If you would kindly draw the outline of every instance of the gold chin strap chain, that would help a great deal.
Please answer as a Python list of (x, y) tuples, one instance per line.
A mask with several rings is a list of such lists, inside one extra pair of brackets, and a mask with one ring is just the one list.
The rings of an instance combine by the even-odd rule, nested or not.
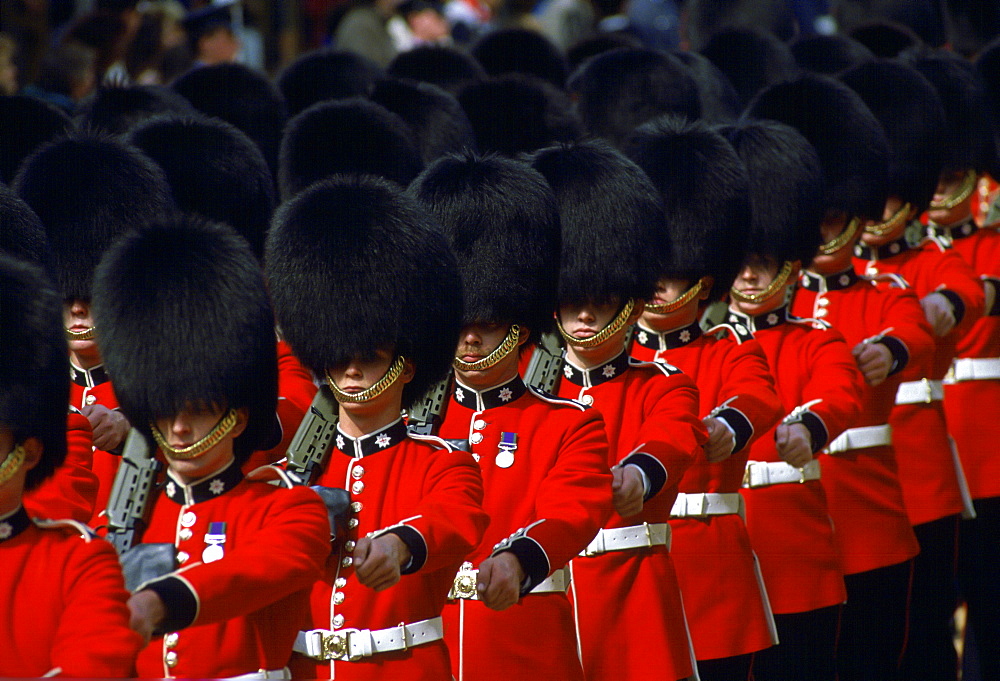
[(766, 301), (785, 285), (791, 273), (793, 267), (791, 261), (785, 261), (780, 271), (774, 280), (768, 286), (765, 290), (758, 294), (744, 294), (738, 291), (734, 288), (730, 288), (730, 296), (737, 302), (749, 304), (759, 304)]
[(17, 444), (7, 455), (0, 465), (0, 487), (12, 479), (21, 467), (25, 460), (26, 456), (26, 452), (22, 444)]
[(93, 326), (79, 332), (68, 329), (65, 330), (65, 336), (68, 341), (75, 341), (92, 340), (95, 336), (95, 327)]
[(502, 359), (515, 350), (518, 346), (520, 335), (520, 330), (518, 325), (512, 324), (505, 338), (498, 347), (487, 356), (472, 363), (465, 362), (457, 357), (453, 357), (453, 366), (460, 371), (481, 371), (492, 367), (499, 363)]
[(892, 233), (907, 223), (913, 210), (911, 204), (906, 203), (887, 220), (883, 222), (871, 225), (865, 226), (865, 232), (879, 237), (885, 236)]
[(856, 217), (850, 220), (848, 224), (840, 234), (832, 240), (821, 245), (818, 250), (818, 255), (831, 255), (839, 251), (853, 240), (860, 226), (860, 219)]
[(558, 329), (561, 335), (566, 342), (581, 348), (593, 348), (603, 343), (623, 329), (626, 325), (635, 305), (635, 301), (631, 298), (623, 307), (616, 317), (599, 332), (593, 336), (586, 338), (578, 338), (566, 332), (558, 316), (556, 318)]
[(380, 380), (369, 387), (357, 393), (348, 393), (339, 388), (327, 372), (325, 377), (328, 385), (331, 389), (338, 403), (360, 403), (367, 402), (379, 396), (401, 376), (405, 366), (405, 360), (403, 356), (399, 355)]
[(665, 303), (647, 303), (643, 306), (645, 310), (656, 314), (667, 314), (672, 313), (682, 308), (699, 294), (704, 287), (704, 278), (701, 278), (697, 283), (673, 301)]
[(168, 444), (163, 435), (154, 424), (150, 424), (154, 439), (162, 451), (172, 459), (183, 460), (193, 459), (203, 454), (215, 446), (233, 430), (237, 423), (238, 415), (236, 409), (230, 409), (220, 420), (207, 435), (193, 444), (182, 448), (176, 448)]
[(972, 193), (975, 189), (978, 177), (975, 170), (968, 170), (959, 189), (950, 196), (940, 202), (933, 202), (929, 205), (931, 210), (951, 210), (966, 200)]

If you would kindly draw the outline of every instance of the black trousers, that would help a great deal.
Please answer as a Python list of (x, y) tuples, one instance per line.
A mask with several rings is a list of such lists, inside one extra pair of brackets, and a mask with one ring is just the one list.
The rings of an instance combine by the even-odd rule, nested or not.
[(845, 576), (848, 598), (842, 610), (837, 648), (837, 666), (839, 681), (886, 681), (895, 675), (905, 644), (912, 565), (912, 559), (901, 563), (857, 574)]
[(746, 681), (749, 676), (753, 654), (742, 655), (706, 660), (697, 660), (698, 671), (701, 681)]
[(957, 655), (953, 642), (953, 616), (958, 603), (957, 584), (957, 552), (959, 515), (954, 515), (913, 527), (922, 550), (914, 560), (909, 627), (906, 648), (900, 668), (900, 678), (905, 681), (955, 681), (957, 677)]
[(754, 653), (752, 672), (754, 681), (834, 681), (836, 674), (835, 654), (838, 625), (841, 606), (837, 605), (807, 612), (774, 616), (780, 643), (765, 650)]
[(972, 520), (961, 520), (959, 528), (959, 560), (958, 573), (961, 592), (967, 604), (971, 637), (967, 632), (966, 649), (974, 647), (978, 657), (978, 669), (972, 667), (973, 662), (967, 657), (963, 662), (965, 669), (964, 678), (983, 679), (1000, 679), (1000, 648), (997, 637), (1000, 630), (1000, 496), (973, 501), (978, 517)]

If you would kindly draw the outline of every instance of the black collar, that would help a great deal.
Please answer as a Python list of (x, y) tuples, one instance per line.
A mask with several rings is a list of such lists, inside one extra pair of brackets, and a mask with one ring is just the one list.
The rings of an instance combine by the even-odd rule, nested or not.
[(176, 479), (172, 472), (168, 471), (168, 479), (164, 490), (168, 498), (179, 504), (186, 505), (192, 505), (213, 499), (229, 491), (238, 485), (244, 478), (241, 468), (234, 460), (216, 474), (187, 485)]
[(335, 442), (336, 449), (348, 456), (359, 458), (372, 455), (403, 442), (408, 436), (406, 425), (401, 418), (376, 431), (357, 438), (347, 435), (338, 427)]
[(788, 310), (787, 306), (782, 306), (770, 312), (754, 316), (744, 314), (730, 309), (728, 312), (726, 322), (734, 326), (739, 332), (742, 328), (752, 333), (782, 325), (787, 319), (787, 314)]
[(637, 324), (633, 337), (638, 344), (644, 347), (660, 351), (676, 349), (692, 342), (702, 335), (702, 330), (697, 320), (689, 325), (665, 332), (658, 332)]
[(108, 381), (109, 377), (103, 365), (96, 366), (88, 370), (77, 367), (70, 362), (71, 380), (77, 385), (87, 388), (92, 388)]
[(854, 248), (854, 255), (860, 259), (872, 261), (888, 259), (904, 252), (910, 249), (910, 245), (905, 235), (898, 239), (876, 247), (874, 249), (860, 242), (857, 243)]
[(14, 538), (26, 530), (32, 523), (23, 506), (19, 506), (18, 508), (5, 516), (0, 518), (0, 543)]
[(806, 270), (802, 274), (800, 278), (800, 283), (802, 287), (813, 292), (824, 293), (828, 291), (835, 291), (847, 289), (862, 279), (860, 277), (853, 268), (849, 268), (839, 273), (825, 275)]
[(592, 387), (609, 381), (623, 374), (629, 368), (629, 355), (623, 347), (622, 352), (605, 364), (588, 369), (578, 367), (570, 362), (564, 353), (563, 373), (566, 379), (576, 385), (583, 387)]
[(476, 411), (482, 411), (506, 405), (514, 401), (523, 395), (527, 389), (520, 376), (516, 375), (506, 382), (483, 391), (478, 391), (462, 384), (456, 379), (452, 398), (463, 406)]
[(952, 241), (968, 237), (974, 234), (979, 228), (971, 217), (964, 221), (950, 226), (943, 226), (932, 222), (927, 227), (927, 234), (931, 237), (944, 240), (949, 247)]

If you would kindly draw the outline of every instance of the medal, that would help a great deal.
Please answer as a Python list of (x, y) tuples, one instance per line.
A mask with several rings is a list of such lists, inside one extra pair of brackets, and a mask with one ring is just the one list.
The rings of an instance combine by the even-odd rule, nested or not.
[(205, 536), (205, 541), (207, 545), (203, 551), (201, 560), (205, 563), (210, 563), (224, 558), (224, 550), (222, 546), (226, 540), (226, 522), (211, 522), (208, 531)]
[(498, 467), (506, 469), (512, 466), (514, 462), (514, 452), (517, 447), (517, 434), (510, 432), (502, 432), (500, 441), (498, 445), (499, 451), (496, 457), (495, 462)]

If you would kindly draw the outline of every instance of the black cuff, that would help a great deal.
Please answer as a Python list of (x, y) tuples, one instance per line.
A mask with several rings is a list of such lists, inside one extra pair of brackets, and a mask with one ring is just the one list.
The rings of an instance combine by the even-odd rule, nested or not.
[(993, 306), (985, 312), (985, 316), (1000, 316), (1000, 279), (992, 277), (985, 277), (984, 280), (990, 282), (993, 286), (995, 293)]
[(166, 615), (163, 621), (157, 629), (156, 633), (159, 634), (181, 630), (191, 625), (197, 616), (198, 607), (197, 598), (186, 582), (176, 577), (168, 576), (162, 579), (147, 584), (144, 590), (152, 590), (159, 596), (165, 607)]
[(828, 432), (824, 423), (820, 417), (811, 411), (805, 411), (801, 417), (801, 422), (808, 430), (812, 439), (813, 453), (817, 453), (825, 447), (829, 438)]
[(638, 452), (630, 455), (620, 462), (619, 466), (623, 467), (627, 465), (637, 465), (645, 474), (649, 481), (649, 488), (642, 499), (646, 501), (655, 496), (663, 487), (668, 477), (667, 472), (661, 462), (654, 457), (644, 452)]
[(522, 583), (520, 592), (522, 596), (528, 593), (536, 586), (547, 578), (550, 568), (549, 560), (545, 552), (536, 541), (521, 534), (508, 541), (506, 540), (500, 543), (499, 548), (494, 550), (493, 556), (506, 551), (513, 553), (518, 559), (526, 576), (524, 583)]
[(714, 417), (725, 421), (731, 427), (735, 434), (735, 444), (733, 450), (734, 453), (743, 449), (747, 444), (753, 435), (754, 429), (752, 424), (744, 413), (734, 408), (728, 407), (718, 412)]
[(888, 348), (893, 358), (893, 363), (888, 374), (890, 376), (894, 375), (905, 368), (909, 360), (909, 353), (905, 344), (900, 340), (892, 336), (882, 336), (877, 342)]
[(961, 323), (965, 313), (965, 305), (961, 297), (953, 291), (946, 289), (935, 291), (945, 296), (952, 305), (956, 326)]
[(410, 551), (411, 555), (411, 559), (408, 563), (401, 567), (401, 575), (405, 575), (415, 573), (426, 563), (427, 557), (427, 548), (426, 543), (422, 535), (414, 528), (405, 525), (401, 525), (387, 530), (386, 533), (391, 533), (396, 535), (407, 547)]

